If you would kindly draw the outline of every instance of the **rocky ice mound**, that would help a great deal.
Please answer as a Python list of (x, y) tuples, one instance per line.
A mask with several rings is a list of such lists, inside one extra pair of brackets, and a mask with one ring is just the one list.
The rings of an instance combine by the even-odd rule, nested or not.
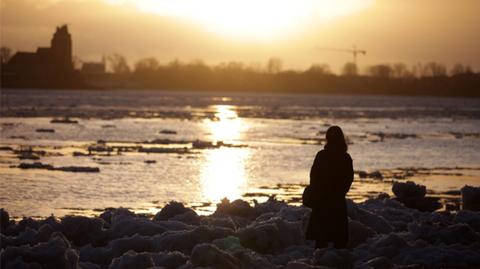
[(437, 197), (425, 197), (427, 191), (425, 186), (417, 184), (411, 181), (405, 182), (394, 182), (392, 187), (392, 191), (395, 195), (397, 200), (404, 204), (406, 207), (417, 209), (421, 211), (434, 211), (441, 208), (442, 206)]
[[(276, 268), (299, 269), (328, 268), (437, 268), (445, 267), (468, 268), (480, 266), (480, 213), (466, 210), (455, 213), (443, 212), (428, 212), (406, 207), (396, 199), (390, 199), (386, 194), (359, 204), (348, 201), (348, 212), (350, 220), (350, 236), (349, 249), (339, 249), (329, 248), (314, 250), (313, 242), (304, 240), (303, 236), (310, 212), (308, 208), (291, 206), (272, 198), (266, 202), (251, 206), (245, 201), (222, 201), (213, 215), (199, 216), (192, 209), (184, 207), (181, 203), (173, 202), (167, 205), (152, 218), (135, 214), (124, 208), (106, 210), (97, 219), (78, 216), (69, 216), (59, 219), (52, 217), (41, 220), (24, 219), (18, 222), (10, 220), (6, 211), (1, 210), (1, 268), (81, 268), (85, 269), (108, 268), (114, 269), (133, 268), (228, 268)], [(410, 195), (404, 197), (423, 197), (422, 190), (413, 190), (406, 186), (407, 190), (399, 191)]]
[(465, 185), (461, 190), (462, 199), (463, 203), (463, 208), (466, 209), (471, 210), (480, 211), (480, 187), (476, 187)]

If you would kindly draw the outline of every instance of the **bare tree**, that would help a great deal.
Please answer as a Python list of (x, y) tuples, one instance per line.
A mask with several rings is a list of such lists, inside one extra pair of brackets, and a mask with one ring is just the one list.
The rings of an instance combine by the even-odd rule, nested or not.
[(411, 71), (412, 69), (412, 75), (416, 78), (420, 78), (425, 76), (424, 68), (422, 64), (421, 63), (417, 63), (413, 65)]
[(424, 66), (424, 76), (435, 77), (447, 76), (447, 69), (444, 65), (434, 62), (430, 62)]
[(156, 71), (159, 67), (160, 66), (158, 62), (155, 58), (151, 57), (147, 58), (144, 58), (139, 60), (135, 65), (135, 72), (148, 71)]
[(386, 79), (390, 78), (392, 75), (393, 71), (390, 65), (386, 64), (379, 64), (381, 65), (376, 65), (369, 67), (368, 71), (370, 75), (370, 76), (379, 78)]
[(327, 64), (312, 64), (308, 70), (305, 72), (320, 75), (328, 75), (332, 74), (332, 72), (329, 65)]
[(12, 51), (9, 47), (5, 47), (3, 45), (0, 49), (0, 58), (1, 64), (5, 64), (6, 63), (11, 59), (12, 55)]
[(345, 64), (342, 69), (342, 75), (345, 76), (357, 76), (358, 74), (358, 68), (356, 64), (352, 62), (349, 62)]
[(169, 62), (167, 66), (172, 70), (177, 70), (181, 69), (184, 65), (185, 64), (178, 59), (179, 58), (175, 58), (175, 59)]
[(454, 65), (450, 71), (450, 75), (455, 76), (455, 75), (459, 75), (473, 73), (473, 72), (470, 66), (458, 63)]
[(78, 56), (74, 55), (72, 59), (72, 64), (75, 70), (76, 69), (81, 69), (82, 65), (82, 61)]
[(213, 68), (214, 71), (225, 72), (241, 72), (246, 69), (244, 63), (237, 61), (230, 61), (228, 62), (222, 62), (215, 66)]
[(185, 68), (198, 75), (199, 74), (205, 74), (205, 72), (207, 72), (211, 70), (209, 66), (201, 59), (194, 59), (185, 66)]
[(112, 54), (107, 57), (107, 60), (113, 73), (118, 74), (126, 74), (130, 73), (130, 68), (125, 57), (123, 55), (117, 54)]
[(259, 73), (262, 72), (263, 68), (263, 64), (260, 62), (251, 62), (244, 68), (247, 70), (251, 72), (255, 72)]
[(281, 59), (273, 57), (269, 59), (267, 63), (267, 72), (271, 74), (275, 74), (280, 72), (282, 71), (283, 63)]
[(410, 72), (405, 64), (401, 63), (396, 63), (395, 65), (394, 63), (392, 67), (393, 77), (398, 78), (408, 78), (413, 76), (412, 72)]
[(473, 74), (474, 73), (472, 68), (470, 68), (472, 67), (468, 65), (466, 66), (465, 67), (465, 73), (469, 74)]

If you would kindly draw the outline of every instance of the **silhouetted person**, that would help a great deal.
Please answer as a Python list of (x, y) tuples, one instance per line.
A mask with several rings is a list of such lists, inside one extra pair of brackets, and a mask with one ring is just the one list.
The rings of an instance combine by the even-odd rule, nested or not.
[(346, 248), (348, 240), (348, 222), (345, 195), (348, 192), (353, 180), (353, 168), (351, 156), (347, 152), (347, 145), (341, 128), (337, 126), (332, 126), (327, 130), (326, 137), (327, 142), (323, 150), (319, 151), (316, 156), (310, 174), (310, 185), (315, 195), (315, 203), (312, 207), (312, 211), (308, 225), (306, 235), (307, 239), (316, 241), (315, 248), (322, 248), (327, 246), (329, 242), (332, 242), (336, 248)]

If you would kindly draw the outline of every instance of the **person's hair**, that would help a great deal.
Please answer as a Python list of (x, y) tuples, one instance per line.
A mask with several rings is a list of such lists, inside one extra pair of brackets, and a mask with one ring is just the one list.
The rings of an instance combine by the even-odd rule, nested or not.
[(330, 150), (338, 152), (347, 152), (348, 148), (342, 129), (338, 126), (330, 126), (326, 133), (326, 138), (327, 142), (325, 146), (325, 150)]

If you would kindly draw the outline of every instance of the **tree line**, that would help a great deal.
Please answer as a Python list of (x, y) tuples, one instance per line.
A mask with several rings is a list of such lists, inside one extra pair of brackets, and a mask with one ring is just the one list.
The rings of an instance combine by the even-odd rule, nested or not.
[[(223, 62), (217, 65), (208, 65), (199, 59), (188, 62), (183, 62), (177, 59), (162, 65), (155, 57), (149, 57), (138, 60), (131, 69), (126, 58), (120, 54), (112, 54), (107, 57), (107, 62), (112, 73), (121, 74), (148, 72), (154, 72), (166, 68), (187, 69), (194, 67), (215, 72), (224, 69), (234, 69), (239, 72), (250, 71), (266, 73), (295, 72), (301, 72), (303, 71), (283, 70), (283, 61), (279, 58), (269, 58), (265, 65), (258, 63), (247, 64), (237, 61)], [(373, 77), (386, 78), (396, 78), (409, 79), (429, 77), (453, 76), (467, 74), (474, 74), (473, 69), (468, 65), (457, 63), (449, 69), (443, 64), (435, 62), (430, 62), (426, 64), (418, 63), (410, 67), (403, 63), (385, 64), (380, 64), (368, 66), (362, 73), (355, 63), (347, 62), (342, 68), (340, 76), (357, 76), (361, 75)], [(319, 64), (315, 63), (302, 72), (313, 72), (322, 75), (336, 75), (331, 69), (328, 64)]]
[[(155, 57), (149, 57), (138, 60), (132, 67), (122, 54), (113, 54), (106, 57), (109, 73), (106, 77), (115, 88), (130, 87), (152, 89), (213, 91), (245, 91), (262, 92), (352, 94), (411, 95), (460, 96), (480, 97), (480, 74), (467, 65), (456, 64), (450, 68), (440, 63), (434, 62), (423, 64), (419, 63), (412, 66), (401, 63), (372, 65), (360, 70), (356, 63), (348, 62), (341, 68), (340, 74), (334, 73), (328, 64), (313, 64), (305, 70), (291, 70), (283, 68), (283, 61), (279, 58), (271, 58), (265, 63), (246, 64), (239, 61), (233, 61), (210, 65), (201, 60), (194, 60), (187, 62), (176, 59), (170, 62), (161, 64)], [(3, 66), (11, 56), (11, 49), (3, 47), (0, 50), (0, 59)], [(80, 68), (79, 61), (73, 64)], [(85, 85), (89, 86), (88, 80), (86, 76)]]
[(340, 74), (335, 74), (327, 64), (313, 64), (305, 70), (284, 70), (281, 58), (271, 58), (264, 64), (247, 64), (236, 61), (225, 62), (214, 65), (208, 65), (200, 59), (187, 62), (176, 60), (163, 64), (153, 57), (141, 59), (130, 68), (125, 57), (118, 54), (107, 56), (108, 67), (114, 75), (135, 83), (139, 88), (160, 89), (172, 89), (219, 91), (239, 91), (299, 93), (327, 93), (401, 95), (475, 96), (480, 98), (480, 73), (475, 73), (469, 65), (457, 64), (448, 69), (445, 65), (435, 62), (410, 66), (402, 63), (373, 65), (367, 67), (361, 72), (356, 64), (349, 62), (342, 67)]

